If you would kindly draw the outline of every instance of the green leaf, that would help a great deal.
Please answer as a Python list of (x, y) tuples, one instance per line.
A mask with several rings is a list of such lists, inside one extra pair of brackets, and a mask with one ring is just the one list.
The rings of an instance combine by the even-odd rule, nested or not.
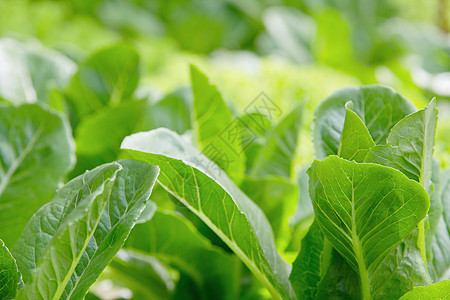
[(325, 238), (317, 222), (313, 222), (307, 234), (302, 241), (300, 252), (293, 264), (293, 268), (289, 278), (298, 299), (315, 299), (318, 292), (318, 285), (321, 279), (324, 275), (323, 273), (327, 271), (327, 267), (330, 262), (331, 256), (332, 246)]
[(372, 138), (367, 128), (363, 122), (357, 114), (351, 110), (352, 103), (347, 101), (346, 105), (346, 112), (344, 124), (340, 140), (338, 155), (339, 156), (348, 160), (353, 160), (357, 162), (363, 162), (366, 155), (369, 150), (375, 146), (375, 143)]
[(446, 300), (450, 298), (450, 283), (449, 279), (444, 281), (423, 287), (416, 287), (411, 291), (400, 298), (400, 300)]
[(158, 168), (144, 163), (132, 161), (120, 161), (101, 166), (74, 179), (57, 192), (53, 200), (41, 208), (31, 219), (15, 247), (13, 252), (17, 260), (19, 269), (23, 275), (25, 286), (20, 292), (21, 297), (40, 295), (45, 299), (80, 299), (84, 297), (89, 288), (122, 245), (145, 206), (158, 173)]
[(75, 128), (84, 117), (93, 113), (98, 110), (108, 106), (114, 106), (131, 96), (134, 92), (137, 86), (139, 78), (139, 56), (136, 50), (132, 47), (125, 44), (118, 44), (100, 50), (89, 57), (87, 61), (80, 66), (78, 72), (73, 78), (69, 86), (66, 91), (66, 97), (69, 109), (71, 124)]
[(341, 159), (335, 156), (331, 156), (321, 161), (315, 161), (309, 171), (310, 179), (310, 191), (317, 220), (329, 241), (359, 275), (363, 299), (370, 299), (371, 295), (370, 279), (379, 262), (404, 238), (409, 234), (426, 215), (430, 204), (428, 195), (418, 183), (410, 180), (397, 170), (374, 164), (359, 164)]
[(76, 71), (76, 65), (68, 58), (56, 51), (44, 47), (37, 41), (32, 41), (23, 43), (10, 38), (0, 39), (0, 65), (2, 66), (0, 70), (0, 97), (15, 104), (32, 103), (48, 103), (50, 88), (56, 88), (60, 89), (65, 88), (71, 78)]
[(17, 289), (18, 289), (21, 276), (20, 272), (18, 270), (16, 262), (14, 258), (9, 251), (2, 240), (0, 238), (0, 298), (5, 300), (14, 299)]
[(205, 299), (233, 299), (237, 297), (238, 289), (238, 280), (240, 273), (240, 264), (236, 257), (224, 252), (219, 248), (214, 246), (195, 229), (185, 218), (170, 212), (161, 212), (157, 211), (151, 221), (146, 223), (137, 225), (133, 230), (124, 246), (128, 249), (136, 249), (141, 251), (146, 254), (156, 257), (166, 264), (190, 276), (203, 294)]
[(262, 211), (213, 163), (181, 137), (172, 132), (165, 129), (160, 129), (148, 132), (135, 134), (125, 139), (120, 148), (127, 149), (126, 154), (135, 159), (156, 164), (161, 168), (161, 174), (157, 181), (170, 193), (193, 212), (219, 236), (239, 257), (275, 298), (291, 298), (291, 289), (288, 279), (289, 267), (280, 256), (276, 250), (270, 225)]
[(437, 120), (437, 112), (434, 98), (427, 107), (404, 118), (397, 123), (392, 129), (387, 139), (387, 144), (394, 146), (398, 146), (402, 153), (402, 156), (416, 169), (419, 176), (419, 182), (427, 192), (430, 192), (433, 152)]
[(317, 158), (322, 159), (329, 155), (337, 154), (346, 112), (345, 105), (346, 101), (352, 101), (353, 105), (353, 111), (359, 116), (366, 126), (376, 144), (385, 144), (386, 140), (391, 128), (404, 117), (409, 114), (414, 112), (415, 108), (403, 97), (390, 88), (376, 85), (371, 85), (367, 86), (342, 88), (332, 94), (323, 101), (315, 111), (315, 119), (313, 125), (313, 133), (314, 151)]
[(74, 163), (74, 144), (68, 123), (62, 115), (42, 108), (33, 104), (16, 107), (0, 105), (0, 169), (0, 225), (1, 231), (0, 236), (9, 248), (13, 246), (32, 215), (44, 204), (51, 199), (55, 191), (67, 172), (71, 169)]
[(194, 98), (195, 130), (195, 134), (199, 145), (202, 152), (213, 161), (232, 178), (237, 182), (241, 180), (245, 171), (245, 157), (241, 144), (242, 128), (239, 122), (233, 119), (232, 115), (216, 86), (210, 83), (207, 77), (194, 66), (191, 64), (191, 78)]
[(269, 131), (266, 143), (260, 152), (250, 172), (251, 177), (264, 177), (276, 175), (288, 178), (291, 178), (293, 163), (297, 147), (302, 114), (303, 109), (303, 105), (298, 105), (285, 117), (284, 117), (276, 127)]
[(434, 281), (437, 282), (441, 281), (445, 279), (450, 280), (450, 252), (447, 250), (450, 249), (450, 171), (447, 169), (441, 173), (441, 185), (440, 196), (444, 210), (437, 226), (437, 231), (432, 243), (432, 258), (430, 263), (428, 266), (430, 273)]

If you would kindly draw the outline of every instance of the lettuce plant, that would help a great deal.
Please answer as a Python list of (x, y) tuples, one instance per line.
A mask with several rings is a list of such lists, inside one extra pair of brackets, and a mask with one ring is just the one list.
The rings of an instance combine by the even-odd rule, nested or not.
[[(192, 96), (181, 89), (158, 100), (139, 98), (136, 93), (139, 58), (133, 49), (122, 44), (99, 51), (85, 61), (61, 94), (62, 102), (52, 108), (35, 104), (0, 106), (1, 167), (0, 172), (0, 299), (73, 299), (94, 298), (96, 279), (108, 279), (118, 286), (126, 286), (133, 294), (133, 299), (248, 299), (261, 298), (284, 299), (365, 299), (445, 299), (450, 288), (449, 171), (439, 169), (439, 164), (433, 157), (437, 117), (436, 103), (433, 99), (426, 108), (417, 111), (409, 101), (391, 89), (379, 86), (352, 87), (339, 90), (323, 101), (316, 110), (312, 133), (316, 159), (306, 168), (296, 169), (302, 115), (307, 108), (301, 102), (282, 116), (281, 110), (262, 93), (241, 117), (224, 99), (219, 89), (196, 67), (191, 66)], [(119, 56), (127, 59), (112, 63)], [(120, 76), (132, 72), (126, 80)]]

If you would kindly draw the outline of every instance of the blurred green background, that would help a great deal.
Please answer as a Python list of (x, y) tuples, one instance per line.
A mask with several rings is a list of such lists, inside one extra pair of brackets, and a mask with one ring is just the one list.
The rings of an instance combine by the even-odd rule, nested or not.
[[(188, 66), (195, 64), (216, 84), (236, 117), (262, 92), (275, 102), (285, 116), (299, 101), (304, 103), (301, 135), (296, 159), (299, 170), (308, 166), (313, 158), (311, 132), (314, 110), (323, 99), (339, 88), (354, 85), (382, 84), (392, 87), (421, 109), (433, 98), (437, 98), (439, 116), (435, 155), (442, 167), (450, 167), (450, 0), (296, 0), (241, 1), (237, 0), (171, 0), (121, 0), (111, 1), (89, 0), (55, 1), (0, 0), (0, 100), (14, 104), (35, 103), (62, 111), (68, 116), (77, 147), (77, 163), (69, 178), (103, 163), (118, 159), (120, 144), (124, 137), (134, 132), (165, 126), (181, 134), (191, 129), (192, 93)], [(168, 197), (156, 188), (152, 197)], [(283, 251), (288, 252), (295, 248), (283, 244)], [(97, 286), (107, 292), (111, 286)], [(311, 218), (300, 231), (310, 226)]]
[[(231, 0), (209, 1), (159, 0), (151, 1), (133, 0), (101, 1), (97, 0), (51, 1), (0, 0), (0, 35), (3, 39), (0, 45), (0, 76), (5, 76), (14, 81), (6, 70), (11, 67), (20, 72), (12, 61), (20, 56), (18, 48), (33, 48), (39, 43), (59, 51), (78, 65), (98, 50), (121, 41), (134, 45), (139, 54), (137, 94), (157, 98), (189, 84), (189, 63), (194, 63), (202, 68), (222, 90), (227, 100), (235, 104), (237, 110), (242, 109), (263, 91), (286, 112), (301, 98), (312, 112), (318, 103), (331, 92), (342, 86), (379, 83), (393, 87), (420, 108), (433, 97), (437, 97), (440, 114), (437, 154), (444, 166), (448, 164), (448, 157), (444, 157), (450, 150), (449, 124), (450, 74), (450, 42), (449, 33), (450, 5), (448, 0), (418, 0), (413, 2), (405, 0), (327, 0), (281, 1)], [(65, 86), (75, 68), (69, 65), (55, 77), (56, 86)], [(9, 100), (21, 93), (21, 86), (13, 88), (0, 85), (0, 97)], [(301, 144), (306, 163), (312, 156), (309, 134), (306, 130)], [(304, 128), (309, 129), (312, 113), (307, 113)], [(13, 44), (4, 37), (10, 37), (21, 42)], [(56, 71), (46, 69), (47, 74)]]

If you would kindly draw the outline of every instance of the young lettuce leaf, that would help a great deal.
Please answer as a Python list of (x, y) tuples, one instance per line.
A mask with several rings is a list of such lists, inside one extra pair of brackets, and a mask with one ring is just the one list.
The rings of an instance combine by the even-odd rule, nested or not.
[(269, 223), (261, 210), (212, 162), (180, 136), (166, 129), (160, 129), (147, 132), (135, 134), (126, 138), (121, 147), (127, 155), (134, 159), (159, 165), (161, 172), (157, 182), (194, 213), (218, 235), (239, 257), (276, 299), (291, 298), (293, 294), (288, 278), (290, 266), (284, 261), (276, 250), (272, 231)]
[(18, 270), (16, 262), (14, 258), (9, 251), (2, 240), (0, 238), (0, 298), (5, 300), (14, 299), (15, 295), (20, 283), (21, 275)]
[(359, 275), (362, 299), (372, 299), (371, 278), (381, 260), (404, 238), (409, 234), (426, 215), (429, 208), (429, 196), (418, 183), (410, 180), (399, 171), (375, 164), (361, 164), (350, 162), (335, 156), (331, 156), (321, 161), (315, 161), (309, 171), (310, 179), (310, 192), (317, 220), (327, 238), (333, 246)]
[(32, 215), (44, 204), (51, 199), (56, 189), (63, 179), (65, 175), (72, 167), (75, 161), (74, 150), (74, 144), (68, 123), (65, 118), (61, 115), (42, 108), (34, 104), (28, 104), (17, 107), (0, 105), (0, 138), (1, 142), (0, 149), (0, 226), (1, 230), (0, 237), (8, 247), (12, 248)]
[(313, 125), (313, 143), (315, 155), (318, 159), (322, 159), (329, 155), (337, 154), (346, 112), (345, 103), (352, 100), (353, 106), (353, 110), (361, 119), (367, 127), (372, 137), (376, 144), (385, 144), (390, 129), (399, 121), (406, 116), (414, 112), (415, 108), (407, 100), (390, 88), (376, 85), (371, 85), (367, 86), (343, 88), (335, 92), (324, 100), (315, 111), (315, 117)]
[(19, 291), (18, 299), (31, 298), (38, 294), (44, 299), (79, 299), (84, 297), (89, 288), (122, 245), (145, 206), (158, 173), (158, 168), (144, 163), (132, 161), (121, 161), (103, 165), (72, 180), (59, 190), (52, 201), (42, 207), (31, 219), (15, 246), (13, 253), (23, 277), (24, 287)]
[(216, 86), (210, 83), (207, 77), (194, 66), (192, 64), (191, 69), (191, 77), (194, 101), (195, 123), (194, 129), (201, 151), (237, 182), (241, 180), (245, 171), (245, 157), (241, 143), (241, 128), (238, 122), (234, 121), (231, 113)]

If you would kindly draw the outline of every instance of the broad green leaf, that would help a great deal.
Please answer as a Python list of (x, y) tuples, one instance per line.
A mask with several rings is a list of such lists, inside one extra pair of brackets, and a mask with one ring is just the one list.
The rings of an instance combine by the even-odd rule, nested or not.
[(251, 177), (264, 177), (276, 175), (288, 178), (291, 178), (293, 163), (297, 147), (302, 115), (303, 105), (298, 105), (285, 117), (284, 117), (276, 127), (269, 131), (266, 139), (266, 143), (260, 152), (250, 172)]
[(353, 160), (357, 162), (363, 162), (366, 155), (369, 150), (375, 146), (375, 143), (372, 138), (367, 128), (360, 118), (356, 113), (351, 110), (352, 103), (348, 102), (345, 106), (346, 106), (346, 112), (344, 124), (340, 140), (338, 155), (339, 156), (348, 160)]
[(416, 228), (409, 234), (393, 249), (389, 253), (378, 265), (373, 271), (370, 279), (373, 299), (397, 299), (404, 294), (416, 286), (424, 286), (432, 283), (430, 276), (418, 246), (418, 240), (419, 230)]
[(45, 299), (82, 299), (92, 284), (121, 247), (145, 206), (158, 173), (158, 168), (144, 163), (132, 161), (120, 161), (101, 166), (74, 179), (58, 191), (53, 200), (41, 208), (31, 219), (15, 247), (13, 252), (17, 260), (19, 269), (23, 275), (25, 286), (20, 292), (21, 298), (38, 294)]
[(331, 156), (321, 161), (315, 161), (309, 171), (310, 179), (310, 191), (317, 220), (329, 241), (359, 275), (363, 299), (370, 299), (372, 293), (370, 284), (371, 276), (381, 260), (404, 238), (409, 234), (426, 215), (429, 208), (429, 197), (422, 187), (416, 182), (410, 180), (400, 172), (391, 168), (373, 164), (359, 164), (341, 159), (335, 156)]
[(324, 276), (331, 258), (332, 246), (325, 238), (317, 222), (313, 222), (307, 234), (302, 241), (300, 252), (293, 264), (293, 268), (289, 278), (298, 299), (315, 299), (318, 292), (318, 285), (323, 276)]
[(135, 159), (156, 164), (162, 169), (157, 182), (194, 213), (218, 235), (239, 257), (275, 298), (290, 298), (293, 294), (288, 279), (289, 267), (276, 251), (272, 231), (269, 223), (261, 210), (213, 163), (181, 137), (170, 131), (163, 129), (148, 132), (135, 134), (126, 138), (122, 144), (121, 149), (132, 149), (125, 151), (127, 155)]
[(402, 153), (402, 156), (418, 171), (419, 177), (419, 181), (426, 191), (430, 192), (433, 152), (437, 120), (437, 112), (434, 98), (427, 107), (404, 118), (397, 123), (391, 130), (387, 139), (387, 144), (394, 146), (398, 146)]
[(211, 84), (206, 76), (198, 70), (195, 66), (191, 66), (191, 78), (193, 91), (195, 123), (194, 124), (195, 134), (201, 150), (205, 155), (213, 161), (232, 178), (239, 183), (245, 171), (245, 157), (241, 143), (242, 129), (239, 122), (233, 119), (232, 115), (216, 86)]
[(121, 169), (120, 165), (114, 163), (94, 170), (66, 184), (55, 196), (52, 201), (42, 207), (31, 219), (12, 252), (16, 258), (19, 269), (23, 275), (24, 287), (19, 291), (17, 299), (31, 299), (37, 295), (42, 299), (57, 299), (61, 298), (67, 285), (89, 242), (98, 225), (116, 177), (117, 172)]
[(332, 94), (323, 101), (315, 111), (315, 118), (313, 126), (313, 133), (314, 151), (317, 158), (322, 159), (329, 155), (337, 154), (346, 112), (345, 105), (346, 101), (352, 101), (353, 105), (353, 111), (359, 116), (366, 126), (376, 144), (385, 144), (391, 128), (405, 116), (414, 112), (415, 108), (403, 97), (390, 88), (376, 85), (371, 85), (367, 86), (342, 88)]
[(443, 213), (439, 220), (437, 227), (437, 231), (432, 243), (432, 259), (428, 266), (430, 274), (436, 283), (445, 279), (450, 280), (450, 251), (447, 250), (450, 249), (450, 171), (447, 169), (441, 173), (441, 186), (440, 195), (443, 208)]
[(20, 271), (19, 273), (16, 262), (14, 258), (9, 251), (2, 240), (0, 238), (0, 298), (5, 300), (14, 299), (18, 288), (21, 277)]
[(48, 103), (49, 97), (49, 89), (54, 88), (63, 89), (69, 83), (70, 79), (76, 71), (76, 65), (68, 58), (56, 51), (44, 47), (37, 41), (32, 41), (24, 43), (10, 38), (4, 38), (0, 40), (0, 97), (15, 104), (32, 103)]
[[(387, 139), (387, 145), (374, 147), (368, 154), (364, 162), (385, 163), (389, 166), (394, 167), (398, 166), (400, 171), (404, 171), (406, 175), (410, 175), (414, 180), (418, 181), (431, 196), (431, 181), (432, 161), (437, 119), (437, 113), (435, 101), (433, 99), (427, 107), (403, 118), (391, 130)], [(419, 233), (417, 243), (422, 255), (424, 261), (426, 262), (425, 231), (425, 225), (423, 221), (419, 226)], [(437, 218), (433, 215), (433, 230), (429, 231), (430, 236), (434, 235)], [(433, 202), (432, 208), (434, 212), (436, 206)], [(389, 150), (393, 150), (393, 154), (389, 154)], [(381, 161), (376, 160), (381, 157)]]
[(197, 232), (197, 230), (184, 218), (173, 213), (157, 211), (151, 221), (146, 223), (137, 225), (133, 230), (128, 239), (125, 245), (126, 249), (136, 249), (141, 251), (146, 254), (156, 257), (166, 264), (174, 268), (191, 277), (198, 290), (202, 292), (204, 299), (233, 299), (237, 297), (238, 287), (238, 275), (240, 275), (240, 264), (236, 257), (226, 253), (219, 248), (212, 246), (210, 242)]
[(54, 193), (66, 174), (72, 167), (74, 163), (74, 144), (68, 123), (65, 118), (61, 115), (42, 108), (34, 104), (29, 104), (16, 107), (0, 105), (0, 226), (1, 230), (0, 237), (8, 247), (12, 248), (32, 215), (44, 204), (51, 199)]
[(423, 287), (416, 287), (411, 291), (400, 298), (400, 300), (446, 300), (450, 299), (450, 283), (449, 279), (444, 281)]
[(98, 110), (108, 106), (114, 106), (131, 96), (135, 91), (139, 78), (139, 56), (134, 48), (125, 44), (118, 44), (100, 50), (90, 56), (85, 63), (80, 66), (79, 70), (72, 80), (66, 91), (66, 98), (69, 109), (71, 125), (75, 128), (84, 117), (93, 113)]
[(120, 250), (108, 266), (112, 273), (112, 278), (120, 281), (128, 288), (132, 290), (135, 300), (139, 297), (143, 299), (170, 299), (174, 292), (178, 274), (176, 274), (168, 268), (157, 258), (144, 253), (138, 252), (131, 250)]

